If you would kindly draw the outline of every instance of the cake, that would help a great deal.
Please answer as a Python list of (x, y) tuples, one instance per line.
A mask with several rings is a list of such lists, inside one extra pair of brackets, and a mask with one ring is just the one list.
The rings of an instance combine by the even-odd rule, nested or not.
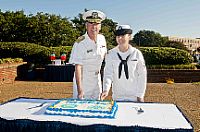
[(110, 101), (106, 100), (104, 101), (90, 100), (86, 100), (68, 99), (61, 99), (51, 105), (47, 108), (45, 113), (47, 114), (56, 115), (76, 116), (82, 117), (93, 118), (114, 118), (118, 107), (116, 102), (114, 101)]

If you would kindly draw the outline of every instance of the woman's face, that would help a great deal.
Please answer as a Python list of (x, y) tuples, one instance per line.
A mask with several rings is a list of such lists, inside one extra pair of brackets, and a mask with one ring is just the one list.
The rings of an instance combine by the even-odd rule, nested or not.
[(116, 40), (119, 46), (120, 45), (129, 44), (129, 40), (131, 39), (131, 35), (130, 34), (126, 34), (124, 35), (116, 36)]
[(101, 28), (101, 23), (93, 23), (87, 22), (86, 24), (87, 32), (90, 37), (94, 37), (97, 36), (97, 35), (99, 32)]

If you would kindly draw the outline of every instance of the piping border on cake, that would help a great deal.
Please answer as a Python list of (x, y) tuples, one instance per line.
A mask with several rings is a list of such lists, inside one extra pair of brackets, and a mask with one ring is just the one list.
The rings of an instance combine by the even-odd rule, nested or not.
[[(118, 111), (118, 106), (116, 102), (114, 101), (113, 100), (113, 105), (111, 110), (109, 111), (104, 111), (90, 110), (86, 110), (70, 109), (54, 108), (54, 106), (62, 101), (96, 101), (101, 103), (102, 102), (111, 102), (109, 101), (103, 101), (91, 100), (87, 100), (71, 99), (62, 99), (57, 101), (51, 105), (46, 109), (45, 113), (51, 115), (63, 115), (75, 117), (79, 117), (94, 118), (111, 118), (111, 119), (115, 117), (116, 113), (117, 109)], [(98, 115), (83, 115), (79, 112), (82, 112), (86, 114), (89, 113), (96, 113), (105, 114), (104, 116)], [(76, 113), (78, 114), (75, 114)]]

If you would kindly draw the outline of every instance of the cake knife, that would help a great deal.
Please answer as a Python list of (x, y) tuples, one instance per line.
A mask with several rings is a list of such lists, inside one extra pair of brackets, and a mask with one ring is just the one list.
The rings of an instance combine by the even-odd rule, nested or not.
[(27, 108), (30, 109), (41, 107), (46, 103), (48, 102), (44, 102), (40, 104), (32, 107)]

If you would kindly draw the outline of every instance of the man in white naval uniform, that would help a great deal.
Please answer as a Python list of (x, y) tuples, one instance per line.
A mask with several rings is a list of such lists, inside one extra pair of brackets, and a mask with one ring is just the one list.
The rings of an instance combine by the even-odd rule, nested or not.
[(101, 28), (101, 21), (105, 19), (105, 15), (103, 12), (95, 10), (91, 10), (89, 11), (88, 11), (83, 14), (83, 18), (86, 22), (86, 29), (87, 31), (83, 36), (79, 37), (73, 46), (69, 62), (70, 63), (75, 65), (75, 75), (73, 81), (73, 98), (84, 99), (82, 98), (89, 99), (99, 99), (102, 91), (101, 77), (100, 74), (101, 65), (106, 53), (107, 53), (106, 42), (105, 38), (103, 35), (99, 34), (99, 32)]
[(111, 49), (106, 56), (105, 63), (104, 75), (103, 84), (103, 93), (101, 94), (101, 98), (102, 100), (107, 96), (110, 89), (112, 83), (112, 96), (113, 100), (122, 101), (133, 101), (144, 102), (144, 96), (146, 88), (147, 76), (146, 68), (144, 59), (142, 53), (137, 49), (133, 47), (129, 44), (129, 40), (131, 39), (132, 30), (129, 25), (120, 25), (122, 26), (117, 26), (116, 31), (116, 40), (118, 44), (115, 48)]

